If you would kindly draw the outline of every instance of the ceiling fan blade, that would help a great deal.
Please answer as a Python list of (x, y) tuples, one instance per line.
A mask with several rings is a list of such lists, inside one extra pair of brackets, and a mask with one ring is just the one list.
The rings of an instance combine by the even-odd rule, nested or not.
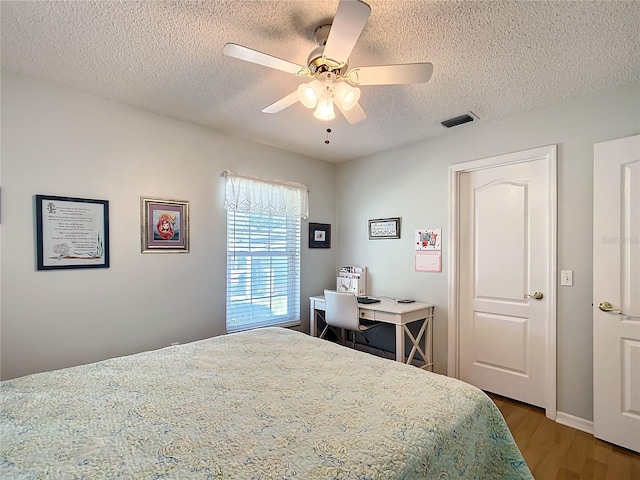
[(356, 85), (382, 85), (399, 84), (424, 83), (429, 81), (433, 72), (433, 65), (430, 63), (416, 63), (414, 64), (402, 64), (383, 66), (356, 67), (349, 71), (346, 76), (349, 82)]
[(340, 64), (346, 63), (351, 53), (367, 22), (371, 12), (370, 6), (358, 0), (341, 0), (338, 6), (326, 43), (323, 56)]
[(276, 113), (294, 104), (299, 101), (298, 93), (297, 90), (286, 96), (274, 103), (262, 109), (262, 113)]
[(309, 75), (310, 71), (308, 68), (255, 50), (233, 43), (228, 43), (224, 45), (223, 52), (225, 55), (272, 68), (301, 76)]
[(359, 103), (356, 103), (351, 109), (347, 110), (343, 110), (338, 101), (333, 104), (336, 105), (340, 111), (346, 119), (350, 124), (355, 124), (360, 122), (366, 119), (367, 115), (361, 107)]

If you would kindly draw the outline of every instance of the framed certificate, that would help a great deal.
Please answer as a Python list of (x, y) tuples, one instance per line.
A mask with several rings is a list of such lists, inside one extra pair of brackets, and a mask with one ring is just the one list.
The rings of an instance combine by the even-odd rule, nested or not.
[(91, 199), (41, 195), (36, 195), (37, 270), (92, 268), (109, 268), (109, 240), (108, 201)]

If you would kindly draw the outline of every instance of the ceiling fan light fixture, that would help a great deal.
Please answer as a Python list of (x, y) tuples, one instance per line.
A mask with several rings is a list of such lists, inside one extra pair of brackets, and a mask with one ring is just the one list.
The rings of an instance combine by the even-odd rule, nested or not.
[(298, 96), (301, 103), (306, 107), (310, 109), (316, 107), (320, 96), (322, 92), (322, 85), (319, 81), (315, 80), (314, 81), (307, 83), (300, 84), (298, 88)]
[(335, 112), (333, 106), (333, 96), (327, 88), (320, 97), (314, 115), (318, 119), (326, 121), (331, 120), (335, 118)]
[(349, 110), (355, 106), (358, 102), (360, 97), (361, 92), (359, 88), (355, 88), (351, 86), (344, 82), (339, 82), (336, 86), (334, 90), (334, 95), (339, 104), (343, 110)]
[(335, 118), (334, 103), (348, 122), (354, 124), (362, 121), (368, 117), (358, 102), (361, 92), (359, 86), (412, 84), (429, 82), (433, 72), (433, 65), (427, 62), (356, 67), (349, 70), (349, 58), (365, 27), (371, 13), (371, 7), (362, 0), (339, 0), (337, 9), (331, 24), (323, 24), (316, 29), (315, 38), (318, 46), (309, 55), (305, 66), (264, 53), (233, 43), (226, 43), (222, 51), (225, 55), (302, 77), (311, 77), (309, 83), (302, 84), (295, 90), (276, 102), (261, 110), (265, 113), (276, 113), (295, 104), (299, 101), (308, 109), (315, 109), (314, 116), (325, 121)]

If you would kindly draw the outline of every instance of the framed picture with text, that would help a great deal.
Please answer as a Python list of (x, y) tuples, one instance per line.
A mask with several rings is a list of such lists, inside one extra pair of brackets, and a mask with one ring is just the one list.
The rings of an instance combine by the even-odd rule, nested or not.
[(189, 253), (189, 203), (185, 201), (141, 197), (141, 253)]
[(35, 195), (36, 227), (37, 270), (96, 268), (109, 268), (109, 201), (103, 200), (43, 195)]
[(368, 221), (369, 239), (400, 239), (400, 217), (393, 218), (373, 219)]
[(309, 248), (331, 248), (331, 224), (309, 223)]

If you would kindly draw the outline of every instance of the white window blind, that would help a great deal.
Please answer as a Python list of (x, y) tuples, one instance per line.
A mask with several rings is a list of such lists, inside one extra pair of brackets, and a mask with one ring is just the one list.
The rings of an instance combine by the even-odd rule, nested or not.
[(278, 325), (283, 326), (300, 324), (300, 217), (307, 217), (307, 191), (304, 185), (286, 184), (226, 174), (225, 207), (227, 211), (227, 276), (226, 317), (227, 333), (266, 326)]

